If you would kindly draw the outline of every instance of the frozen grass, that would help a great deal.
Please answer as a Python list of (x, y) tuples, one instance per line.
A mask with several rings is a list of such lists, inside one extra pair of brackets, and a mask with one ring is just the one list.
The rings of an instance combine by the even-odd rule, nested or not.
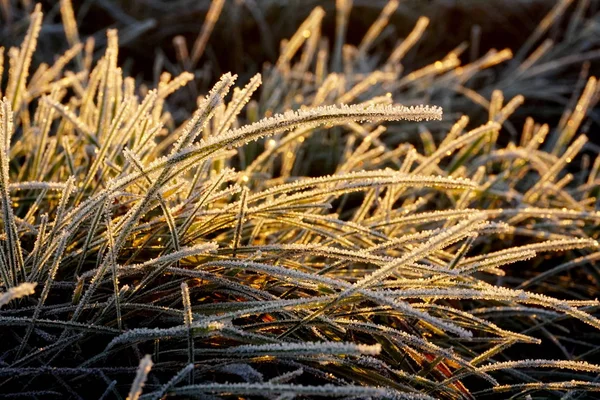
[[(372, 50), (397, 5), (391, 0), (357, 48), (345, 42), (351, 1), (338, 0), (336, 37), (330, 44), (320, 35), (325, 11), (316, 7), (292, 38), (283, 43), (278, 61), (239, 87), (236, 76), (226, 72), (207, 95), (198, 97), (196, 111), (181, 124), (170, 107), (170, 96), (195, 78), (190, 72), (161, 74), (157, 88), (150, 89), (124, 74), (118, 63), (118, 34), (109, 29), (105, 48), (94, 50), (92, 41), (82, 45), (68, 0), (60, 7), (69, 50), (52, 65), (31, 66), (44, 16), (36, 7), (21, 47), (6, 50), (8, 78), (0, 102), (0, 197), (3, 227), (0, 248), (1, 310), (0, 390), (4, 396), (60, 396), (73, 398), (254, 397), (283, 398), (328, 396), (348, 398), (452, 399), (525, 397), (548, 398), (592, 398), (600, 389), (597, 341), (599, 337), (598, 204), (600, 159), (584, 134), (592, 124), (586, 116), (599, 99), (598, 84), (585, 65), (561, 120), (554, 127), (528, 117), (520, 128), (515, 114), (532, 91), (567, 65), (580, 65), (585, 57), (566, 61), (549, 50), (576, 51), (574, 43), (592, 47), (598, 20), (572, 14), (563, 42), (533, 49), (571, 2), (561, 1), (522, 51), (492, 51), (464, 65), (460, 47), (432, 64), (404, 74), (402, 62), (422, 36), (428, 20), (419, 21), (413, 33), (385, 56)], [(198, 63), (221, 2), (213, 1), (213, 13), (190, 55), (182, 51), (180, 62), (190, 70)], [(508, 64), (491, 84), (478, 87), (501, 63)], [(527, 96), (499, 90), (509, 81)], [(416, 105), (422, 98), (435, 105)]]

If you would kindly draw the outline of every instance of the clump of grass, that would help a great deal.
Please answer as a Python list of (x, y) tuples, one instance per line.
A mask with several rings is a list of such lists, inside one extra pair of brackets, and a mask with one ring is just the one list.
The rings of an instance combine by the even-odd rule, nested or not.
[[(528, 118), (518, 136), (510, 119), (525, 99), (518, 94), (506, 102), (500, 89), (483, 98), (488, 121), (471, 125), (467, 116), (443, 120), (441, 107), (393, 103), (395, 98), (435, 83), (446, 91), (510, 57), (509, 52), (493, 52), (461, 68), (457, 50), (438, 62), (401, 78), (401, 59), (418, 39), (423, 26), (378, 68), (368, 50), (382, 31), (391, 8), (387, 8), (357, 49), (343, 44), (349, 1), (338, 1), (339, 28), (331, 55), (319, 32), (325, 10), (317, 8), (283, 47), (277, 63), (238, 88), (235, 74), (224, 74), (184, 123), (179, 124), (169, 108), (169, 95), (194, 79), (192, 73), (163, 74), (156, 89), (141, 87), (118, 66), (118, 32), (109, 29), (102, 58), (93, 63), (93, 48), (84, 51), (75, 32), (68, 1), (62, 4), (69, 50), (51, 66), (43, 64), (30, 74), (32, 56), (42, 24), (41, 7), (36, 8), (22, 46), (8, 51), (8, 79), (0, 106), (0, 197), (3, 227), (0, 254), (2, 348), (0, 389), (7, 395), (124, 398), (236, 396), (290, 397), (471, 398), (507, 394), (573, 398), (598, 391), (595, 339), (599, 328), (597, 288), (599, 160), (582, 153), (588, 138), (578, 132), (586, 113), (598, 99), (597, 81), (592, 76), (557, 130)], [(568, 172), (575, 160), (591, 163), (592, 168)], [(419, 132), (420, 143), (401, 140), (404, 132)], [(549, 357), (527, 357), (542, 347)]]

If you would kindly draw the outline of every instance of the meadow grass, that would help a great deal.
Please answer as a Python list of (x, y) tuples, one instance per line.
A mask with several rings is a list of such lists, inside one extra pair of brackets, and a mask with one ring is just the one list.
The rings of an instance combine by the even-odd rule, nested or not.
[[(0, 203), (1, 207), (0, 280), (4, 290), (0, 296), (0, 392), (3, 397), (136, 399), (240, 397), (294, 398), (311, 397), (431, 399), (513, 398), (593, 398), (600, 389), (597, 339), (600, 326), (598, 294), (600, 156), (583, 132), (595, 129), (593, 108), (600, 97), (597, 81), (584, 63), (565, 111), (555, 125), (516, 116), (533, 90), (585, 57), (563, 61), (561, 52), (578, 50), (597, 28), (597, 16), (587, 17), (588, 2), (578, 2), (561, 43), (539, 42), (574, 2), (559, 1), (520, 51), (494, 50), (465, 63), (460, 46), (434, 63), (404, 73), (402, 62), (423, 35), (429, 20), (420, 18), (413, 32), (383, 57), (375, 48), (399, 2), (389, 1), (357, 47), (346, 43), (352, 1), (337, 0), (335, 38), (330, 44), (321, 33), (326, 11), (317, 6), (290, 39), (282, 43), (278, 60), (245, 82), (226, 72), (206, 94), (193, 99), (195, 111), (184, 118), (171, 98), (195, 85), (194, 75), (224, 2), (215, 0), (191, 54), (180, 50), (181, 74), (162, 73), (154, 89), (125, 74), (119, 63), (119, 33), (108, 29), (104, 46), (97, 50), (93, 40), (82, 41), (70, 0), (62, 0), (60, 9), (68, 50), (50, 63), (32, 63), (44, 18), (40, 5), (34, 8), (21, 46), (0, 50), (1, 97), (0, 106)], [(493, 83), (480, 84), (495, 73)]]

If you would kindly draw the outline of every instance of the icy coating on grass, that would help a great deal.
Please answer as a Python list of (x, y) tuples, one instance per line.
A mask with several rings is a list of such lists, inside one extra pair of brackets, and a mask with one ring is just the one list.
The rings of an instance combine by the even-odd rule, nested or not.
[[(41, 6), (35, 6), (21, 47), (7, 50), (7, 82), (0, 105), (0, 324), (6, 332), (0, 352), (1, 391), (8, 396), (55, 393), (85, 397), (90, 389), (100, 398), (157, 399), (176, 396), (362, 397), (396, 399), (470, 399), (489, 394), (582, 396), (599, 391), (593, 337), (600, 328), (597, 282), (600, 155), (592, 159), (585, 117), (599, 99), (597, 80), (584, 74), (556, 128), (530, 118), (516, 127), (527, 96), (496, 90), (507, 77), (533, 85), (557, 64), (539, 64), (555, 48), (547, 42), (532, 48), (572, 2), (561, 0), (511, 62), (511, 50), (493, 50), (461, 66), (461, 47), (421, 69), (403, 72), (403, 60), (421, 38), (430, 20), (419, 18), (412, 32), (388, 54), (380, 54), (378, 43), (401, 2), (389, 0), (356, 48), (345, 41), (353, 1), (336, 1), (336, 37), (330, 46), (321, 34), (327, 11), (318, 6), (282, 46), (279, 59), (240, 87), (234, 73), (224, 73), (206, 95), (196, 93), (197, 67), (225, 1), (214, 0), (191, 54), (180, 36), (174, 44), (184, 72), (159, 74), (155, 88), (140, 84), (119, 67), (119, 32), (108, 30), (105, 45), (95, 50), (93, 40), (81, 41), (71, 1), (62, 0), (60, 10), (69, 49), (51, 65), (31, 63), (44, 22)], [(506, 63), (493, 90), (477, 92), (472, 82), (486, 82), (488, 69)], [(564, 40), (579, 43), (577, 33), (586, 29), (579, 11), (574, 12)], [(177, 106), (187, 95), (197, 107), (192, 114)], [(246, 2), (255, 17), (262, 12), (258, 2)], [(0, 77), (4, 72), (4, 48), (0, 48)], [(533, 358), (542, 351), (549, 359)]]

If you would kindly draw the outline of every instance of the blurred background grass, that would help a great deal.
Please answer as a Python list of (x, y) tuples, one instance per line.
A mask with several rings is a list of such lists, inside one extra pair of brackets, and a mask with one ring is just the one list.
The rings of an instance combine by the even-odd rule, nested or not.
[[(465, 61), (492, 48), (500, 49), (505, 48), (518, 49), (535, 29), (542, 19), (557, 2), (553, 0), (402, 0), (373, 52), (389, 53), (398, 39), (405, 37), (412, 30), (419, 16), (427, 16), (431, 21), (424, 36), (413, 53), (402, 62), (406, 70), (412, 70), (439, 59), (462, 42), (470, 41), (478, 30), (480, 35), (478, 48), (463, 54)], [(73, 2), (82, 37), (94, 36), (97, 49), (102, 49), (106, 28), (116, 28), (120, 31), (121, 62), (127, 73), (147, 81), (156, 81), (161, 62), (167, 69), (178, 70), (173, 40), (178, 36), (183, 36), (190, 47), (200, 32), (210, 5), (210, 0), (88, 0)], [(291, 37), (301, 23), (317, 5), (326, 11), (322, 33), (333, 41), (335, 29), (335, 0), (226, 0), (224, 8), (209, 39), (200, 67), (209, 70), (201, 77), (206, 88), (225, 72), (232, 71), (246, 79), (260, 70), (264, 62), (275, 62), (281, 40)], [(64, 49), (64, 34), (60, 21), (60, 1), (46, 1), (41, 2), (46, 16), (41, 36), (42, 45), (37, 54), (38, 60), (50, 61)], [(30, 0), (2, 0), (2, 43), (6, 47), (19, 44), (28, 24), (26, 17), (31, 11), (34, 2)], [(355, 0), (350, 15), (347, 43), (357, 45), (388, 0)], [(599, 1), (591, 0), (587, 12), (589, 17), (597, 18)], [(558, 24), (548, 36), (559, 40), (564, 31)], [(571, 7), (562, 18), (567, 24), (576, 7)]]
[[(516, 53), (554, 7), (566, 1), (544, 0), (402, 0), (370, 52), (373, 60), (384, 61), (397, 43), (409, 34), (420, 16), (429, 17), (430, 23), (423, 37), (402, 61), (405, 74), (441, 59), (457, 46), (468, 44), (468, 48), (460, 56), (462, 65), (477, 59), (491, 49), (510, 49)], [(172, 100), (181, 120), (194, 109), (197, 95), (205, 92), (225, 72), (237, 73), (243, 82), (276, 61), (281, 41), (290, 38), (303, 21), (317, 5), (326, 11), (322, 31), (331, 47), (335, 39), (336, 19), (336, 0), (226, 0), (194, 72), (197, 84)], [(105, 29), (114, 28), (119, 30), (121, 49), (119, 63), (126, 74), (151, 87), (157, 85), (161, 71), (167, 70), (175, 76), (188, 68), (178, 61), (176, 43), (190, 52), (204, 24), (211, 0), (172, 0), (85, 0), (73, 2), (81, 38), (93, 37), (98, 58), (105, 41)], [(527, 100), (514, 117), (521, 122), (528, 116), (556, 125), (573, 94), (584, 68), (586, 75), (599, 76), (600, 0), (573, 0), (566, 10), (539, 40), (534, 41), (529, 53), (545, 40), (550, 39), (556, 44), (546, 58), (558, 60), (564, 58), (586, 56), (561, 68), (528, 78), (526, 82), (510, 77), (519, 59), (488, 70), (470, 82), (470, 87), (489, 100), (493, 89), (501, 89), (507, 98), (523, 93)], [(66, 49), (60, 14), (60, 1), (42, 1), (45, 18), (35, 62), (51, 62)], [(35, 3), (31, 0), (2, 0), (2, 24), (0, 40), (6, 48), (18, 44), (27, 28), (27, 15)], [(355, 0), (350, 13), (346, 43), (357, 46), (388, 0)], [(474, 120), (474, 108), (471, 103), (463, 104), (462, 99), (437, 97), (437, 105), (456, 104), (454, 111), (466, 113)], [(578, 34), (585, 31), (588, 38), (574, 37), (574, 20), (578, 21)], [(600, 115), (596, 110), (589, 115), (597, 130)], [(599, 134), (590, 134), (592, 143), (600, 144)], [(430, 101), (430, 98), (414, 98), (413, 101)]]

